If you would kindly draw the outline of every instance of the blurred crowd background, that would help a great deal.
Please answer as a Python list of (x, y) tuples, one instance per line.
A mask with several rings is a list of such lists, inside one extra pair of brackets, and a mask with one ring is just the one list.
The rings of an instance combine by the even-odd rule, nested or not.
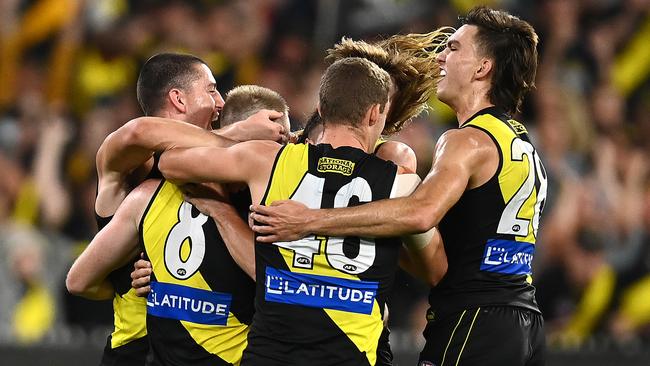
[[(130, 119), (141, 115), (134, 93), (139, 67), (152, 54), (163, 51), (192, 53), (206, 60), (215, 74), (221, 94), (240, 84), (258, 84), (278, 91), (288, 101), (292, 126), (299, 129), (315, 106), (325, 50), (344, 36), (369, 40), (397, 33), (426, 32), (441, 26), (458, 26), (457, 17), (479, 2), (470, 0), (315, 0), (167, 1), (145, 0), (1, 0), (0, 5), (0, 345), (35, 345), (55, 342), (103, 342), (112, 324), (111, 302), (90, 302), (66, 294), (64, 280), (68, 267), (96, 232), (93, 209), (96, 185), (95, 154), (104, 137)], [(495, 0), (481, 3), (508, 10), (533, 24), (541, 38), (537, 89), (527, 97), (521, 115), (516, 116), (531, 132), (549, 173), (549, 197), (543, 214), (534, 267), (539, 304), (545, 315), (549, 344), (552, 350), (610, 347), (642, 352), (650, 343), (650, 0)], [(395, 331), (394, 348), (418, 350), (421, 344), (427, 288), (400, 272), (391, 302), (390, 322)], [(434, 99), (429, 110), (394, 138), (408, 143), (418, 155), (418, 174), (429, 172), (435, 140), (444, 130), (458, 126), (453, 113)]]

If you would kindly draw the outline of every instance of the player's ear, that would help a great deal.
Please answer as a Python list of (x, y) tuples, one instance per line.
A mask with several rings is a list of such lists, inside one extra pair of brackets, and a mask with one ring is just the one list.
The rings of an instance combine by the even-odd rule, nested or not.
[(167, 96), (169, 101), (174, 107), (177, 110), (181, 113), (187, 113), (187, 107), (184, 93), (180, 89), (174, 88), (169, 91)]
[(480, 62), (479, 66), (475, 73), (475, 78), (478, 79), (482, 79), (488, 76), (491, 71), (493, 67), (493, 63), (491, 59), (487, 58), (483, 58)]
[(380, 113), (381, 107), (379, 104), (373, 104), (366, 113), (366, 118), (368, 118), (368, 126), (372, 126), (379, 122), (381, 111)]

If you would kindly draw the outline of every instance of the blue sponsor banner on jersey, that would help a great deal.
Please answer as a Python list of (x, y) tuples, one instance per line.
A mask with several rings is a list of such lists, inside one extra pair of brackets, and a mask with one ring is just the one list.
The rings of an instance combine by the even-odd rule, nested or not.
[(534, 254), (535, 248), (534, 244), (527, 243), (508, 240), (504, 240), (492, 239), (487, 242), (483, 258), (481, 264), (480, 269), (484, 271), (495, 272), (497, 273), (518, 275), (523, 274), (532, 274), (532, 268), (531, 266)]
[(217, 292), (193, 288), (180, 285), (152, 281), (151, 284), (151, 290), (147, 299), (147, 313), (154, 316), (172, 319), (188, 321), (201, 324), (214, 325), (226, 325), (232, 298), (231, 294)]
[(378, 282), (353, 280), (325, 276), (295, 273), (278, 269), (266, 267), (265, 300), (274, 302), (337, 310), (365, 314), (371, 314), (378, 287)]

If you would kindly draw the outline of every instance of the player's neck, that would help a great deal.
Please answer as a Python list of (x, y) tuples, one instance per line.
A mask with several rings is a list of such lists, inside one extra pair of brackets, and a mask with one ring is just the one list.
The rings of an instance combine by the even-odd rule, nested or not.
[(456, 115), (459, 126), (462, 126), (465, 122), (479, 111), (493, 105), (490, 101), (489, 94), (491, 85), (489, 80), (474, 80), (471, 84), (467, 85), (460, 89), (461, 93), (452, 98), (447, 104), (453, 109)]
[(347, 146), (361, 149), (367, 152), (369, 151), (369, 142), (364, 139), (357, 130), (345, 125), (331, 124), (327, 124), (324, 129), (322, 136), (319, 142), (332, 145), (332, 147), (337, 148), (343, 146)]
[(467, 120), (483, 109), (493, 106), (493, 104), (486, 98), (469, 98), (463, 102), (457, 104), (453, 106), (454, 111), (455, 111), (459, 127), (463, 125)]

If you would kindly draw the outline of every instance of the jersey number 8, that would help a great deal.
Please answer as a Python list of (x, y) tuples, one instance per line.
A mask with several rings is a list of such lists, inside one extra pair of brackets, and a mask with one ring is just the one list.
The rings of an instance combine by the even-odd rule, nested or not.
[[(205, 235), (202, 226), (208, 219), (207, 215), (200, 214), (196, 217), (192, 217), (192, 205), (187, 202), (183, 202), (180, 207), (178, 213), (179, 222), (176, 223), (171, 230), (166, 241), (164, 251), (164, 260), (167, 271), (174, 277), (181, 280), (189, 279), (199, 268), (205, 255)], [(183, 260), (183, 244), (189, 239), (189, 254)]]

